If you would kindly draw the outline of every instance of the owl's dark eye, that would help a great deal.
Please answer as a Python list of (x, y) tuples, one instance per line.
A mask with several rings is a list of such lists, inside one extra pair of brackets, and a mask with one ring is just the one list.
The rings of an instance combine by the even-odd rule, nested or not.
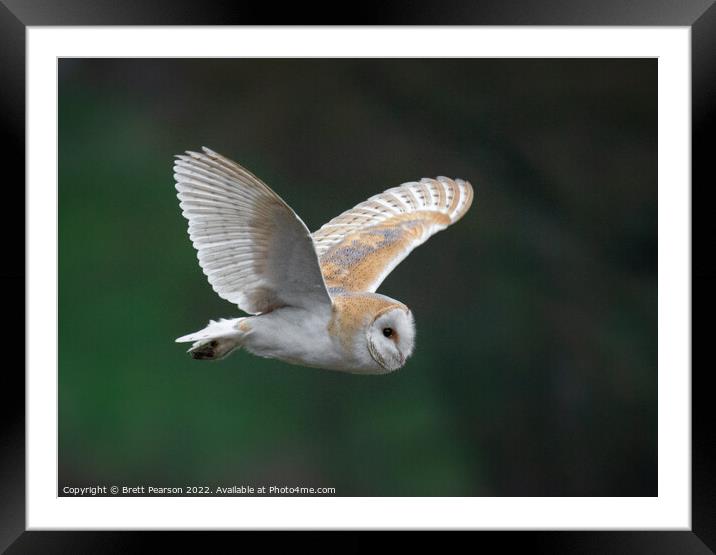
[(383, 334), (384, 336), (389, 338), (390, 337), (393, 335), (393, 331), (392, 328), (388, 327), (383, 329)]

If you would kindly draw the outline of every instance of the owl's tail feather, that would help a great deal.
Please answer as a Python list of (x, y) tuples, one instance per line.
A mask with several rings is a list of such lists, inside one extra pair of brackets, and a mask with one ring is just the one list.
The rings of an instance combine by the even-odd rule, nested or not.
[(175, 341), (179, 343), (186, 342), (193, 342), (192, 347), (187, 351), (194, 359), (203, 360), (219, 360), (224, 358), (241, 346), (241, 341), (244, 334), (239, 328), (240, 322), (246, 318), (239, 318), (230, 320), (224, 319), (217, 321), (210, 321), (209, 325), (200, 331), (177, 338)]

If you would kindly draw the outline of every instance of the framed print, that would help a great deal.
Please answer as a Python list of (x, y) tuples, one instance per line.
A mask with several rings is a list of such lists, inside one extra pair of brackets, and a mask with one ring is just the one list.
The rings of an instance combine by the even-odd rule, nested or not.
[[(704, 219), (692, 225), (694, 183), (705, 182), (708, 138), (713, 127), (714, 9), (708, 1), (659, 7), (610, 5), (580, 14), (548, 3), (519, 10), (458, 2), (452, 10), (385, 11), (385, 25), (272, 26), (251, 16), (177, 3), (116, 11), (69, 1), (62, 10), (6, 1), (2, 13), (3, 116), (10, 140), (6, 166), (12, 187), (7, 222), (6, 288), (24, 289), (24, 363), (8, 376), (3, 485), (3, 545), (12, 553), (65, 551), (83, 542), (92, 551), (139, 549), (149, 530), (497, 530), (500, 542), (528, 541), (546, 551), (708, 552), (714, 546), (709, 394), (692, 359), (692, 291), (708, 292), (713, 270), (690, 253), (713, 234)], [(696, 311), (709, 310), (709, 294)]]

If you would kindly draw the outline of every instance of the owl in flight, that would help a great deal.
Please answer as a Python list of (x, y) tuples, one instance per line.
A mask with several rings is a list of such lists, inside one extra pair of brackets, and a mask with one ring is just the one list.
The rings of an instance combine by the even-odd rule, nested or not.
[(406, 183), (374, 196), (338, 216), (311, 234), (301, 219), (273, 190), (240, 165), (204, 147), (202, 153), (191, 152), (175, 157), (174, 174), (178, 196), (200, 264), (216, 294), (253, 316), (212, 321), (203, 330), (178, 338), (176, 342), (193, 342), (188, 352), (196, 359), (221, 359), (240, 347), (256, 355), (305, 366), (367, 374), (384, 374), (401, 368), (413, 351), (415, 334), (413, 315), (407, 305), (375, 292), (383, 280), (410, 252), (433, 235), (459, 220), (468, 210), (474, 197), (470, 182), (439, 177)]

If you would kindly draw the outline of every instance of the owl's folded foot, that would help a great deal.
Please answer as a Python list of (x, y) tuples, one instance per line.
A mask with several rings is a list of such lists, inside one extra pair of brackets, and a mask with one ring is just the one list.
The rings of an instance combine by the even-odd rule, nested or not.
[(219, 338), (206, 341), (198, 341), (187, 351), (193, 359), (200, 360), (219, 360), (224, 358), (239, 346), (236, 341), (229, 338)]
[(188, 350), (193, 359), (202, 360), (217, 360), (217, 352), (216, 347), (218, 346), (218, 342), (215, 340), (205, 343), (201, 343), (194, 347)]
[(194, 359), (201, 360), (219, 360), (226, 357), (233, 351), (241, 346), (241, 341), (244, 333), (241, 329), (239, 325), (245, 318), (230, 320), (223, 319), (217, 322), (212, 320), (207, 327), (197, 332), (178, 338), (176, 342), (193, 342), (192, 347), (187, 351)]

